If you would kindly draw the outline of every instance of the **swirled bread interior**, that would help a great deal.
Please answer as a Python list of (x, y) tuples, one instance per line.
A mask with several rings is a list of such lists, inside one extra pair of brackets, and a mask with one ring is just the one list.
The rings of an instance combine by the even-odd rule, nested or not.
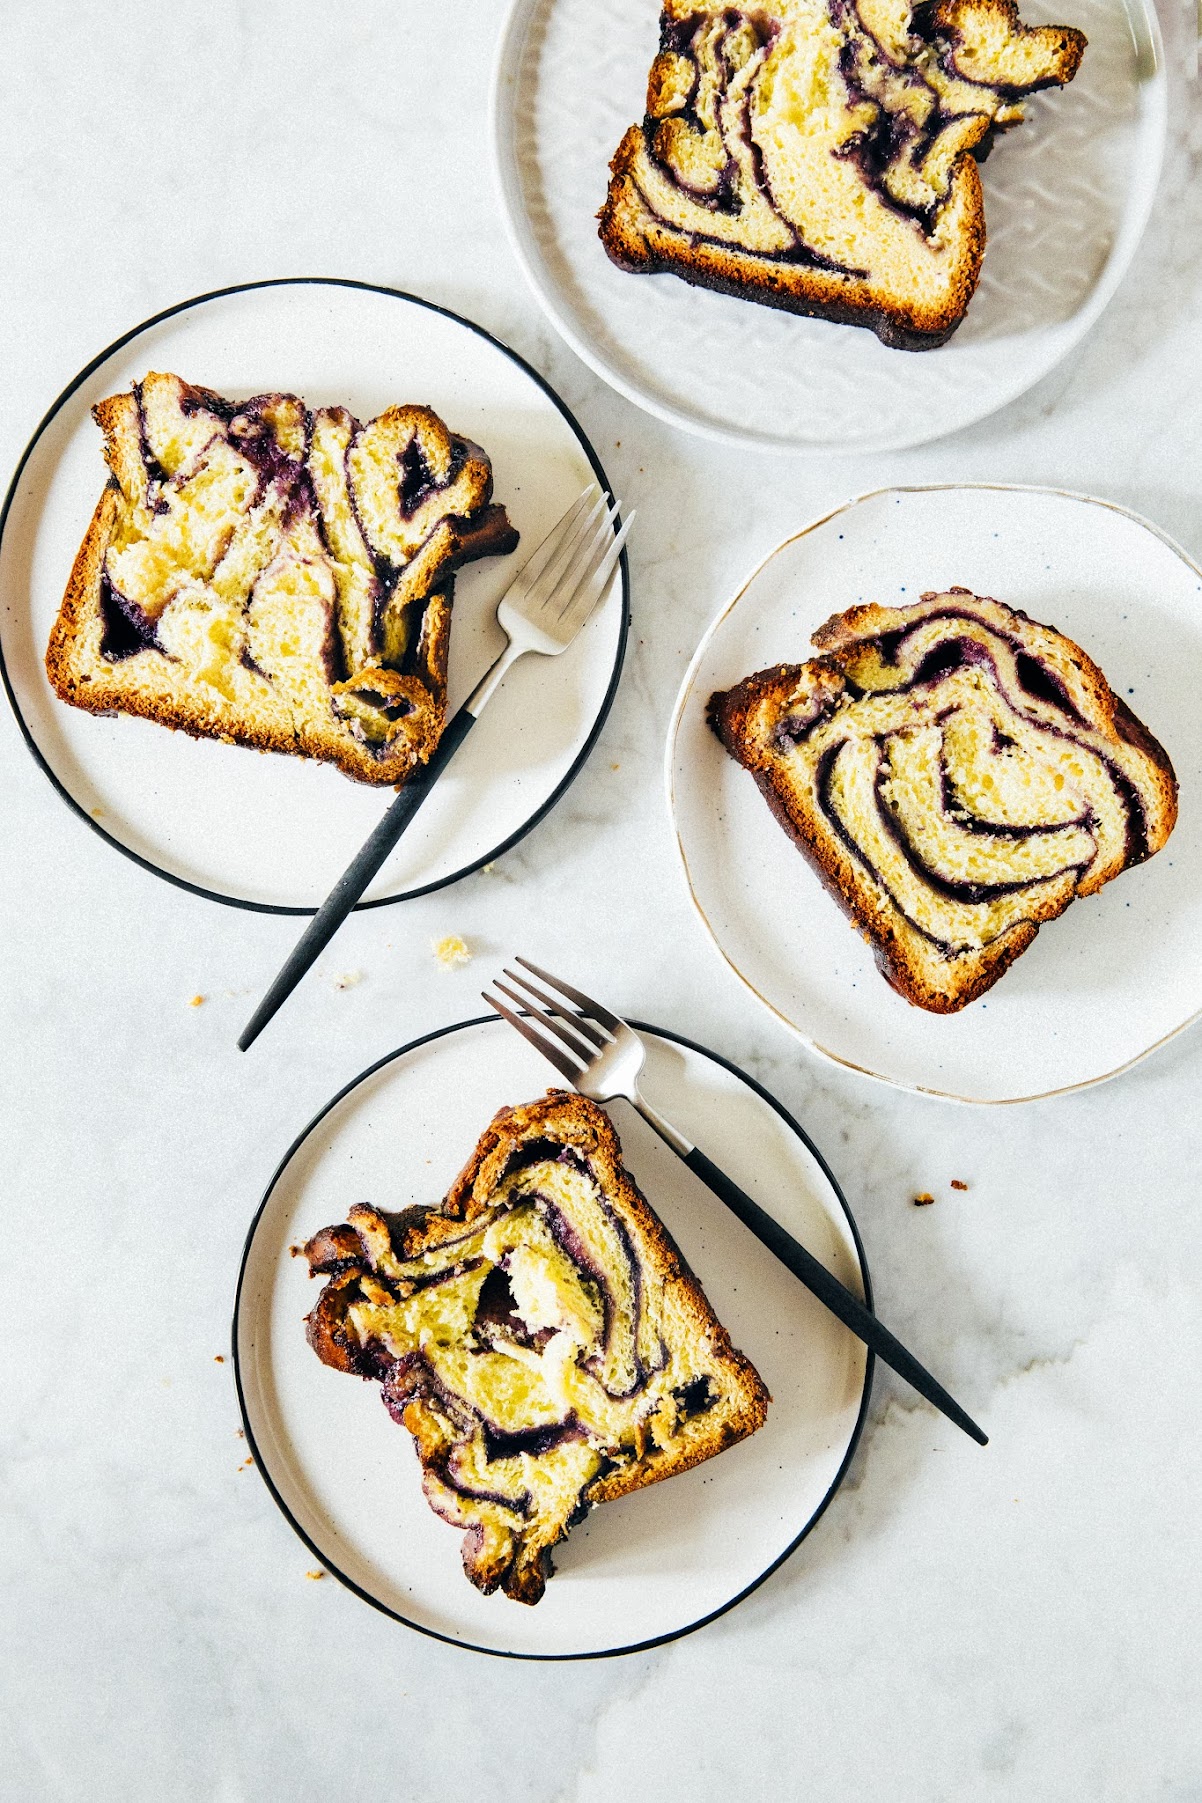
[(395, 406), (363, 426), (343, 407), (310, 410), (295, 395), (267, 394), (236, 403), (168, 374), (155, 373), (94, 407), (111, 475), (75, 564), (47, 652), (47, 673), (61, 698), (88, 711), (133, 713), (194, 734), (327, 760), (362, 781), (395, 784), (431, 754), (444, 720), (453, 569), (468, 558), (512, 549), (517, 541), (501, 507), (490, 506), (492, 470), (482, 449), (455, 434), (426, 406)]
[(593, 1506), (693, 1466), (756, 1430), (764, 1419), (769, 1397), (751, 1363), (732, 1347), (690, 1269), (624, 1168), (615, 1132), (601, 1108), (578, 1096), (553, 1091), (540, 1101), (498, 1113), (442, 1206), (389, 1216), (367, 1205), (350, 1209), (347, 1222), (320, 1232), (305, 1247), (311, 1271), (329, 1279), (308, 1321), (309, 1342), (325, 1364), (381, 1382), (385, 1407), (415, 1438), (428, 1503), (445, 1520), (464, 1529), (464, 1571), (479, 1589), (536, 1604), (552, 1569), (549, 1551)]
[(916, 350), (943, 343), (963, 317), (978, 279), (986, 237), (978, 166), (996, 132), (1022, 120), (1022, 96), (1072, 79), (1085, 48), (1084, 36), (1066, 27), (1025, 28), (1011, 0), (768, 0), (752, 8), (666, 0), (643, 124), (630, 127), (616, 153), (599, 233), (611, 259), (632, 272), (670, 271), (692, 282), (782, 308), (870, 326), (887, 344)]
[(803, 665), (771, 667), (710, 698), (709, 720), (725, 746), (753, 775), (777, 817), (875, 948), (884, 975), (909, 1001), (938, 1013), (958, 1010), (987, 990), (1034, 938), (1040, 925), (1162, 847), (1176, 823), (1177, 785), (1169, 758), (1080, 648), (1061, 634), (999, 603), (956, 588), (907, 607), (859, 606), (830, 620), (813, 638), (822, 655)]

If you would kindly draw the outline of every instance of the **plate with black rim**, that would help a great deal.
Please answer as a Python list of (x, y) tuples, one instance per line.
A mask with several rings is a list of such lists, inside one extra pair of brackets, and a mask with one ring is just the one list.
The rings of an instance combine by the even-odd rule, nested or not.
[[(453, 713), (504, 642), (494, 611), (519, 565), (590, 480), (609, 486), (599, 459), (575, 419), (541, 375), (473, 322), (406, 293), (338, 279), (300, 278), (227, 289), (187, 301), (135, 327), (83, 369), (46, 414), (17, 468), (0, 521), (0, 649), (5, 685), (26, 741), (61, 796), (109, 843), (161, 877), (218, 901), (268, 912), (305, 913), (315, 910), (386, 808), (393, 792), (350, 781), (330, 765), (196, 739), (129, 716), (103, 720), (63, 704), (50, 689), (42, 658), (71, 568), (107, 474), (90, 407), (154, 369), (168, 370), (236, 399), (271, 390), (300, 394), (310, 406), (341, 404), (365, 420), (398, 401), (429, 403), (456, 432), (483, 445), (493, 464), (494, 491), (522, 535), (517, 554), (471, 564), (456, 577), (447, 709)], [(628, 576), (625, 557), (601, 606), (569, 650), (556, 659), (527, 658), (517, 665), (359, 905), (375, 906), (443, 886), (498, 856), (539, 822), (577, 774), (595, 741), (616, 691), (628, 627)]]
[[(1031, 1100), (1098, 1082), (1129, 1067), (1202, 1015), (1202, 971), (1195, 951), (1202, 926), (1202, 746), (1195, 721), (1202, 670), (1202, 570), (1153, 524), (1108, 501), (1049, 489), (983, 484), (887, 489), (858, 497), (792, 535), (763, 561), (706, 630), (681, 687), (666, 746), (668, 804), (689, 894), (717, 951), (758, 1000), (815, 1051), (864, 1075), (952, 1100), (997, 1103)], [(1088, 654), (1168, 753), (1179, 783), (1179, 820), (1163, 849), (1043, 925), (1034, 941), (991, 989), (955, 1014), (935, 1015), (902, 999), (876, 970), (871, 950), (772, 816), (751, 776), (726, 753), (707, 723), (708, 698), (758, 670), (811, 657), (811, 635), (826, 619), (864, 601), (896, 607), (957, 586), (994, 598), (1066, 634)]]
[[(438, 1199), (446, 1192), (497, 1108), (531, 1100), (548, 1088), (546, 1063), (503, 1023), (492, 1017), (461, 1023), (415, 1041), (368, 1069), (330, 1102), (290, 1148), (269, 1186), (246, 1241), (234, 1315), (233, 1350), (245, 1428), (258, 1468), (293, 1528), (328, 1569), (367, 1602), (414, 1629), (479, 1652), (537, 1659), (591, 1658), (638, 1650), (685, 1634), (720, 1615), (756, 1588), (792, 1552), (825, 1510), (845, 1473), (866, 1416), (872, 1357), (742, 1226), (623, 1102), (610, 1109), (628, 1167), (698, 1276), (719, 1318), (762, 1375), (774, 1399), (760, 1432), (699, 1467), (593, 1511), (555, 1552), (556, 1572), (535, 1608), (478, 1593), (462, 1574), (458, 1531), (426, 1507), (410, 1437), (386, 1414), (376, 1385), (354, 1382), (321, 1364), (306, 1342), (304, 1320), (319, 1288), (291, 1249), (365, 1200), (389, 1210)], [(648, 1045), (646, 1094), (870, 1305), (868, 1270), (854, 1220), (829, 1168), (801, 1128), (765, 1089), (726, 1060), (666, 1030), (641, 1026)]]

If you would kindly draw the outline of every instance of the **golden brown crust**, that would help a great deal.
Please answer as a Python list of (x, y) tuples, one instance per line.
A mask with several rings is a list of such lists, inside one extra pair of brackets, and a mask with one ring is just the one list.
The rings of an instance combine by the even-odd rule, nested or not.
[(1004, 27), (1020, 53), (1030, 47), (1046, 66), (1046, 73), (1020, 87), (1023, 94), (1068, 84), (1076, 75), (1089, 40), (1079, 29), (1062, 26), (1028, 27), (1023, 23), (1015, 0), (938, 0), (928, 11), (934, 35), (946, 43), (945, 59), (951, 68), (966, 81), (988, 82), (993, 71), (973, 60), (965, 45), (966, 29), (975, 18), (992, 17)]
[(600, 238), (611, 261), (630, 274), (674, 274), (692, 285), (797, 315), (866, 327), (891, 348), (914, 351), (936, 348), (948, 340), (962, 320), (978, 283), (986, 244), (983, 193), (976, 163), (969, 154), (957, 165), (951, 180), (966, 221), (942, 305), (929, 309), (901, 297), (887, 304), (875, 297), (869, 284), (853, 275), (802, 264), (786, 263), (712, 242), (693, 242), (657, 220), (647, 209), (633, 171), (654, 124), (650, 116), (643, 126), (630, 126), (613, 157), (607, 198), (598, 216)]
[[(730, 1367), (743, 1394), (738, 1408), (714, 1421), (710, 1438), (666, 1450), (650, 1447), (636, 1467), (616, 1471), (590, 1488), (590, 1500), (609, 1500), (689, 1468), (757, 1430), (765, 1419), (770, 1396), (753, 1364), (733, 1346), (726, 1330), (717, 1320), (697, 1279), (669, 1233), (626, 1170), (616, 1132), (603, 1108), (575, 1092), (553, 1089), (537, 1101), (500, 1110), (482, 1136), (473, 1156), (451, 1189), (439, 1213), (465, 1225), (488, 1207), (488, 1199), (511, 1157), (529, 1140), (544, 1136), (575, 1147), (599, 1170), (606, 1193), (635, 1225), (650, 1256), (651, 1273), (697, 1335), (707, 1338), (715, 1359)], [(406, 1256), (413, 1256), (427, 1243), (422, 1234), (411, 1229), (405, 1237)]]
[[(943, 254), (943, 269), (931, 265), (932, 289), (925, 296), (900, 279), (885, 282), (868, 269), (835, 268), (816, 255), (808, 262), (789, 256), (763, 254), (732, 242), (726, 229), (709, 236), (660, 218), (640, 182), (640, 170), (672, 174), (675, 134), (697, 129), (695, 67), (675, 36), (693, 17), (717, 20), (718, 8), (667, 0), (663, 10), (661, 48), (649, 72), (644, 121), (627, 129), (612, 159), (607, 196), (599, 214), (599, 235), (609, 258), (627, 273), (669, 273), (697, 286), (785, 311), (869, 328), (891, 349), (937, 349), (960, 325), (978, 283), (986, 242), (984, 199), (976, 160), (993, 130), (1022, 118), (1015, 103), (1022, 95), (1072, 80), (1087, 43), (1082, 33), (1066, 27), (1025, 28), (1013, 0), (940, 0), (914, 9), (922, 18), (921, 37), (961, 99), (952, 111), (959, 136), (936, 182), (942, 197), (925, 212), (912, 208), (914, 226)], [(711, 96), (704, 129), (726, 135), (729, 168), (742, 161)], [(869, 37), (868, 67), (875, 71), (892, 66), (893, 56)], [(965, 81), (980, 90), (981, 112), (963, 98)], [(772, 33), (779, 25), (770, 8), (755, 29)], [(859, 105), (870, 97), (852, 85), (848, 99)], [(736, 180), (764, 185), (745, 168)], [(846, 154), (832, 140), (832, 155)], [(725, 15), (733, 27), (739, 15)]]
[[(813, 643), (825, 654), (802, 665), (775, 665), (710, 698), (707, 713), (709, 724), (730, 755), (750, 772), (773, 813), (832, 896), (873, 949), (875, 961), (890, 985), (912, 1004), (942, 1015), (959, 1011), (987, 991), (1033, 941), (1041, 925), (1060, 914), (1074, 897), (1033, 899), (1029, 915), (976, 950), (965, 950), (949, 961), (941, 983), (930, 979), (918, 954), (920, 935), (898, 910), (887, 904), (859, 862), (817, 816), (771, 742), (764, 742), (763, 721), (783, 718), (803, 681), (808, 691), (836, 703), (846, 690), (844, 667), (862, 643), (953, 597), (967, 597), (976, 607), (1027, 626), (1052, 643), (1080, 681), (1078, 694), (1095, 730), (1136, 747), (1151, 763), (1149, 789), (1157, 822), (1153, 842), (1129, 851), (1124, 868), (1152, 854), (1165, 842), (1176, 820), (1177, 787), (1172, 765), (1163, 747), (1111, 689), (1100, 669), (1075, 642), (1011, 609), (960, 587), (928, 594), (910, 608), (890, 609), (866, 603), (834, 616), (813, 634)], [(1078, 882), (1076, 896), (1092, 894), (1117, 872), (1103, 870)]]
[[(485, 1594), (501, 1586), (513, 1600), (536, 1603), (550, 1571), (550, 1549), (585, 1509), (688, 1469), (755, 1431), (765, 1419), (770, 1396), (751, 1363), (732, 1344), (679, 1250), (625, 1169), (617, 1136), (603, 1110), (572, 1092), (552, 1091), (535, 1102), (501, 1110), (487, 1126), (467, 1166), (440, 1205), (387, 1216), (366, 1205), (350, 1209), (346, 1223), (324, 1229), (303, 1248), (312, 1273), (328, 1280), (307, 1322), (308, 1340), (320, 1359), (335, 1369), (381, 1380), (389, 1409), (414, 1436), (422, 1462), (427, 1498), (443, 1518), (467, 1529), (463, 1547), (465, 1573)], [(652, 1318), (669, 1375), (660, 1385), (700, 1376), (706, 1400), (688, 1405), (680, 1389), (647, 1393), (646, 1409), (620, 1430), (622, 1440), (592, 1440), (591, 1462), (582, 1467), (581, 1487), (561, 1492), (556, 1514), (521, 1530), (486, 1508), (465, 1507), (462, 1497), (495, 1504), (487, 1478), (477, 1478), (474, 1490), (456, 1492), (447, 1475), (449, 1420), (460, 1419), (465, 1405), (446, 1395), (432, 1408), (428, 1380), (409, 1372), (417, 1353), (395, 1360), (382, 1340), (358, 1335), (348, 1313), (354, 1305), (381, 1294), (380, 1280), (430, 1282), (430, 1274), (461, 1258), (467, 1274), (482, 1263), (470, 1228), (502, 1219), (515, 1162), (528, 1164), (533, 1147), (536, 1161), (558, 1162), (558, 1148), (572, 1149), (574, 1165), (586, 1160), (608, 1216), (617, 1224), (638, 1270), (634, 1289), (637, 1333), (638, 1297), (654, 1293)], [(471, 1334), (480, 1332), (480, 1312), (475, 1313)], [(670, 1434), (659, 1420), (668, 1410)]]
[[(487, 454), (469, 440), (454, 439), (433, 409), (415, 404), (391, 408), (373, 426), (423, 432), (459, 448), (455, 490), (468, 502), (464, 512), (440, 518), (401, 572), (384, 611), (420, 621), (420, 634), (402, 676), (382, 665), (380, 686), (409, 706), (402, 733), (383, 753), (362, 742), (331, 711), (328, 721), (291, 706), (253, 714), (203, 690), (181, 662), (150, 646), (124, 661), (111, 661), (102, 654), (104, 631), (100, 594), (108, 550), (126, 507), (144, 500), (149, 471), (138, 398), (139, 390), (102, 399), (92, 411), (105, 436), (104, 455), (112, 471), (76, 558), (46, 651), (46, 672), (57, 695), (68, 704), (98, 715), (130, 714), (200, 738), (215, 738), (265, 752), (297, 754), (332, 763), (353, 779), (375, 785), (398, 785), (434, 752), (444, 724), (454, 571), (469, 560), (512, 551), (518, 539), (502, 507), (491, 503), (492, 473)], [(229, 418), (230, 404), (211, 391), (176, 378), (152, 376), (146, 382), (174, 382), (185, 406)], [(372, 665), (344, 684), (330, 680), (330, 699), (367, 682)]]
[(957, 961), (956, 983), (947, 991), (928, 983), (913, 959), (899, 920), (891, 911), (881, 909), (857, 865), (818, 827), (775, 761), (765, 756), (750, 729), (750, 718), (761, 703), (786, 697), (792, 690), (805, 667), (780, 665), (752, 675), (731, 690), (711, 697), (707, 716), (712, 729), (733, 758), (749, 770), (775, 818), (796, 845), (826, 889), (872, 949), (877, 967), (891, 987), (911, 1004), (941, 1015), (958, 1012), (990, 988), (1034, 939), (1039, 928), (1032, 922), (1021, 922), (974, 956), (967, 954)]

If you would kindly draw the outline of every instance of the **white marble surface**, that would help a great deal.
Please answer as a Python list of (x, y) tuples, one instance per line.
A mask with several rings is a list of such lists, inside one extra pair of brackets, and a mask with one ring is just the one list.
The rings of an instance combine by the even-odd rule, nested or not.
[[(164, 885), (109, 851), (59, 803), (1, 710), (4, 1208), (0, 1500), (0, 1796), (14, 1798), (245, 1800), (482, 1794), (499, 1803), (878, 1797), (895, 1802), (1202, 1798), (1198, 1383), (1202, 1373), (1201, 1036), (1196, 1030), (1112, 1085), (1053, 1103), (981, 1112), (892, 1094), (814, 1061), (754, 1007), (704, 943), (673, 865), (659, 782), (663, 732), (681, 671), (704, 623), (750, 565), (790, 529), (854, 491), (892, 480), (1015, 478), (1090, 490), (1144, 511), (1202, 558), (1202, 123), (1185, 8), (1162, 0), (1174, 71), (1172, 147), (1161, 200), (1137, 267), (1079, 355), (1027, 399), (959, 438), (904, 455), (843, 462), (743, 455), (678, 436), (605, 391), (545, 329), (508, 254), (488, 175), (484, 104), (500, 0), (241, 0), (184, 8), (137, 0), (8, 0), (2, 11), (0, 465), (9, 470), (48, 401), (96, 349), (152, 310), (221, 283), (294, 272), (344, 274), (413, 289), (472, 315), (520, 349), (559, 386), (640, 513), (632, 651), (616, 708), (590, 765), (557, 814), (492, 872), (400, 909), (354, 919), (260, 1055), (238, 1056), (234, 1033), (291, 940), (290, 923), (214, 907)], [(805, 1120), (847, 1189), (867, 1244), (881, 1310), (993, 1432), (984, 1454), (883, 1375), (851, 1479), (810, 1541), (753, 1599), (708, 1631), (644, 1657), (560, 1668), (490, 1662), (419, 1639), (322, 1581), (244, 1457), (227, 1349), (232, 1290), (247, 1220), (283, 1145), (337, 1085), (400, 1039), (474, 1010), (479, 980), (514, 944), (745, 1063)], [(428, 946), (447, 930), (469, 938), (476, 962), (446, 976)]]

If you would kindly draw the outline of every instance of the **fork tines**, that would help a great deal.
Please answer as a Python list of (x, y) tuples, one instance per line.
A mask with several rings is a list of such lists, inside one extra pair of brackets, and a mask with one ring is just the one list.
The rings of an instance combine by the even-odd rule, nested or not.
[(526, 1014), (517, 1014), (487, 990), (482, 997), (573, 1085), (593, 1056), (612, 1039), (612, 1030), (620, 1025), (618, 1019), (588, 997), (521, 957), (515, 961), (576, 1004), (580, 1012), (575, 1012), (527, 978), (506, 967), (503, 974), (515, 988), (495, 978), (494, 987)]

